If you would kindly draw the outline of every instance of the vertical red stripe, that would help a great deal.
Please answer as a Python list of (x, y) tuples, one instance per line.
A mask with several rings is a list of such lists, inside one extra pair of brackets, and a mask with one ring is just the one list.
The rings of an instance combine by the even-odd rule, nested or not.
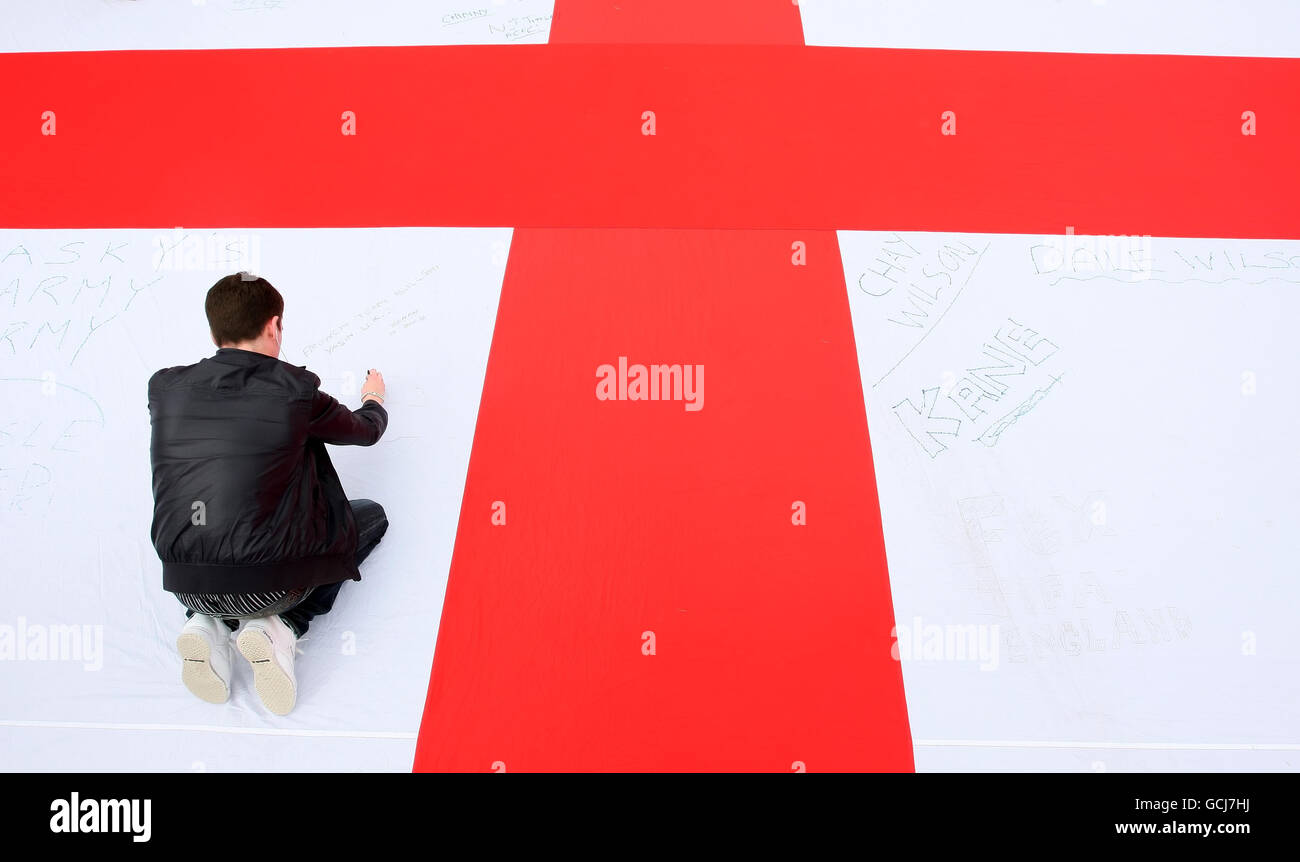
[[(417, 770), (486, 770), (499, 760), (510, 770), (789, 770), (796, 760), (813, 770), (911, 770), (912, 756), (899, 664), (890, 657), (892, 609), (861, 387), (838, 247), (830, 231), (517, 230), (501, 299), (415, 766)], [(703, 410), (687, 412), (682, 401), (597, 401), (596, 366), (631, 362), (699, 363), (705, 367)], [(795, 241), (808, 243), (808, 267), (790, 264)], [(793, 502), (807, 504), (808, 526), (792, 525)], [(506, 525), (489, 522), (495, 500), (505, 504)], [(644, 632), (655, 634), (656, 655), (642, 655)]]
[[(415, 765), (415, 770), (725, 770), (730, 771), (913, 770), (913, 761), (900, 667), (890, 654), (893, 614), (861, 385), (838, 246), (833, 231), (600, 229), (516, 229), (502, 294)], [(685, 400), (601, 401), (596, 398), (597, 367), (627, 363), (703, 365), (702, 410), (687, 410)], [(728, 4), (623, 2), (654, 38), (674, 23), (698, 37), (722, 34), (732, 15), (712, 15)], [(591, 38), (595, 19), (576, 19), (575, 9), (611, 6), (585, 2), (556, 5), (556, 36)], [(807, 266), (794, 266), (795, 243), (806, 246)], [(795, 505), (807, 506), (807, 525), (792, 523)], [(505, 507), (505, 525), (490, 521), (497, 501)]]

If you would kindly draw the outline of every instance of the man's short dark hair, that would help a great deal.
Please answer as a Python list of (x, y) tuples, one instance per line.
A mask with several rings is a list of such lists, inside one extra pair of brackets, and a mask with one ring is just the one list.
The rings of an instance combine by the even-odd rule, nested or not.
[(221, 345), (255, 340), (272, 317), (280, 316), (282, 325), (284, 303), (281, 294), (264, 278), (245, 280), (240, 272), (222, 277), (208, 291), (205, 302), (205, 310), (212, 336)]

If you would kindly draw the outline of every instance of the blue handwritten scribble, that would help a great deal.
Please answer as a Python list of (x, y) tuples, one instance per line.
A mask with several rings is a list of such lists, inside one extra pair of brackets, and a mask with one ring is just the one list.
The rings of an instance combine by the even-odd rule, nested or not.
[(1002, 433), (1022, 417), (1032, 411), (1053, 387), (1058, 383), (1064, 375), (1050, 377), (1052, 382), (1045, 387), (1035, 390), (1032, 395), (1018, 406), (1014, 410), (992, 425), (976, 439), (989, 447), (996, 445)]

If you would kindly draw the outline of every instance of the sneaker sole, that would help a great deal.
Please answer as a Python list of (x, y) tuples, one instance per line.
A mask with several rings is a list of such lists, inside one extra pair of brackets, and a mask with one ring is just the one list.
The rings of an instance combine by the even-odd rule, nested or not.
[(293, 708), (296, 701), (296, 689), (294, 681), (279, 665), (274, 658), (274, 649), (270, 638), (262, 632), (244, 630), (238, 638), (238, 649), (252, 667), (254, 676), (254, 686), (264, 706), (275, 715), (287, 715)]
[(194, 695), (207, 702), (217, 704), (224, 703), (228, 700), (230, 691), (228, 683), (216, 672), (211, 663), (211, 648), (208, 640), (200, 634), (191, 632), (181, 634), (177, 640), (177, 648), (182, 660), (182, 680), (185, 685)]

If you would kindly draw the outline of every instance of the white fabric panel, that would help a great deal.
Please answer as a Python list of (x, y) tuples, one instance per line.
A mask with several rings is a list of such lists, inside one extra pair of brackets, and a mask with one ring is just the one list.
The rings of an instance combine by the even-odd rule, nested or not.
[[(146, 230), (0, 231), (0, 501), (0, 545), (6, 548), (1, 621), (11, 652), (0, 660), (0, 738), (4, 769), (191, 769), (194, 760), (225, 770), (262, 768), (284, 746), (312, 753), (307, 769), (409, 769), (422, 710), (511, 231), (507, 229), (388, 228), (376, 229), (151, 232)], [(216, 707), (197, 700), (181, 684), (174, 644), (185, 610), (161, 588), (161, 567), (148, 535), (152, 509), (146, 380), (158, 368), (195, 362), (214, 351), (203, 310), (205, 292), (221, 275), (247, 268), (268, 278), (286, 299), (283, 359), (318, 373), (324, 389), (355, 409), (366, 368), (379, 368), (388, 382), (389, 428), (375, 447), (329, 447), (348, 496), (374, 498), (389, 511), (390, 530), (362, 568), (362, 581), (345, 584), (333, 612), (313, 622), (297, 660), (300, 695), (296, 710), (282, 719), (265, 712), (252, 689), (247, 663), (235, 652), (237, 677), (231, 704)], [(190, 744), (212, 726), (260, 733), (217, 732), (210, 742)], [(35, 658), (40, 644), (52, 658)]]
[(897, 623), (906, 629), (900, 649), (918, 769), (1091, 769), (1096, 762), (1126, 769), (1284, 768), (1300, 750), (1300, 643), (1294, 622), (1300, 587), (1293, 575), (1300, 548), (1299, 463), (1292, 454), (1300, 413), (1295, 395), (1300, 363), (1290, 323), (1300, 317), (1300, 241), (840, 232), (840, 241), (869, 422)]
[(0, 52), (19, 52), (421, 45), (545, 44), (548, 39), (554, 0), (421, 0), (368, 0), (363, 4), (341, 0), (42, 0), (38, 3), (0, 0), (4, 12), (0, 13)]
[[(806, 44), (826, 46), (1004, 51), (1288, 57), (1300, 57), (1300, 4), (1282, 0), (1008, 0), (798, 0)], [(1062, 82), (1063, 92), (1082, 82)]]

